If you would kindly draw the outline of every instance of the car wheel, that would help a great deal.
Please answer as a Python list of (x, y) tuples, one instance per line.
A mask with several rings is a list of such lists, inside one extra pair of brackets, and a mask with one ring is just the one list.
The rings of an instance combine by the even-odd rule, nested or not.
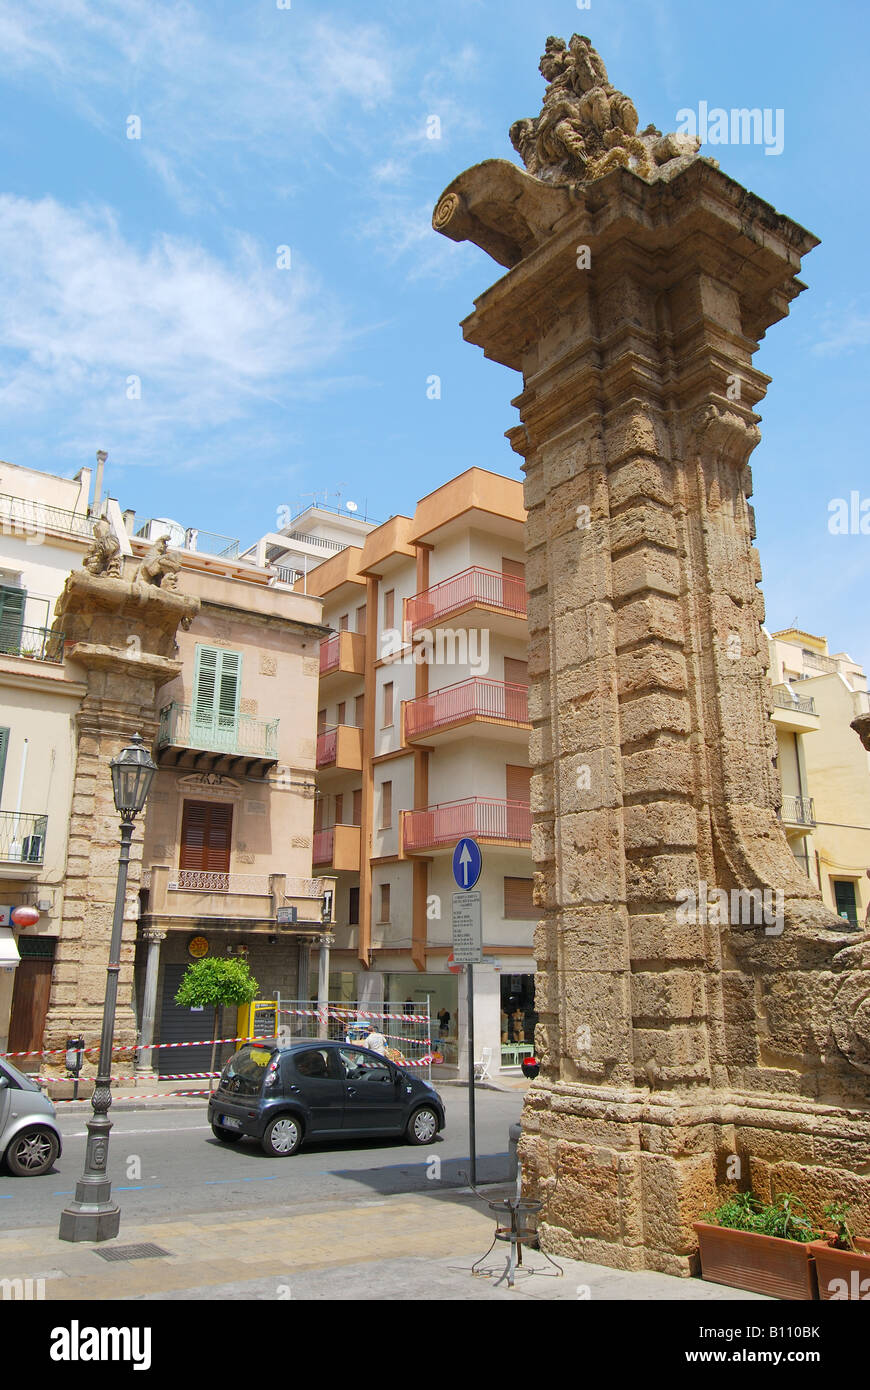
[(59, 1143), (56, 1135), (49, 1129), (37, 1127), (19, 1132), (13, 1139), (6, 1150), (6, 1162), (11, 1172), (18, 1176), (37, 1176), (47, 1173), (53, 1166), (59, 1154)]
[(214, 1135), (220, 1142), (231, 1144), (239, 1142), (243, 1137), (242, 1132), (227, 1129), (217, 1124), (212, 1124), (211, 1128)]
[(433, 1141), (438, 1132), (438, 1117), (434, 1109), (428, 1106), (424, 1106), (416, 1109), (410, 1117), (406, 1129), (406, 1137), (410, 1143), (420, 1145), (428, 1144)]
[(287, 1157), (292, 1155), (299, 1149), (303, 1136), (302, 1122), (294, 1115), (286, 1113), (278, 1116), (268, 1124), (262, 1139), (262, 1148), (267, 1155), (275, 1157)]

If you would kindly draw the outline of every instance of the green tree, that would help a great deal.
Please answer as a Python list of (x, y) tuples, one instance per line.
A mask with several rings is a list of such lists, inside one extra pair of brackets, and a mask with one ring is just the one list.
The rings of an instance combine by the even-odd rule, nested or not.
[[(251, 976), (247, 962), (236, 958), (208, 957), (188, 965), (174, 1000), (180, 1007), (214, 1007), (214, 1026), (210, 1070), (214, 1072), (219, 1020), (219, 1008), (224, 1005), (249, 1003), (256, 998), (259, 990), (258, 982)], [(210, 1077), (209, 1089), (213, 1089), (213, 1081)]]

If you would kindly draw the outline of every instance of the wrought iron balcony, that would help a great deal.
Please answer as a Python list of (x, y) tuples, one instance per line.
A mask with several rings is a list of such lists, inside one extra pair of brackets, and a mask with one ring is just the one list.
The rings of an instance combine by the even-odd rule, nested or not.
[(408, 853), (455, 846), (457, 840), (465, 836), (475, 836), (495, 843), (502, 842), (525, 846), (531, 843), (531, 811), (529, 803), (482, 797), (471, 797), (403, 813), (403, 848)]
[(430, 626), (452, 614), (471, 608), (480, 607), (524, 619), (527, 613), (527, 592), (524, 578), (473, 566), (406, 600), (405, 620), (411, 632)]
[(405, 702), (405, 737), (411, 739), (432, 733), (457, 724), (475, 720), (492, 721), (528, 726), (528, 686), (475, 677)]
[(788, 691), (781, 688), (773, 688), (773, 702), (776, 707), (798, 713), (816, 715), (815, 703), (813, 697), (803, 698), (791, 695)]
[(0, 493), (0, 528), (4, 534), (28, 536), (41, 536), (50, 530), (59, 531), (88, 540), (93, 539), (93, 526), (95, 518), (84, 512), (73, 512), (66, 509), (50, 505), (39, 499), (29, 499)]
[(64, 634), (44, 627), (23, 626), (13, 621), (0, 621), (0, 655), (11, 655), (33, 660), (62, 664), (64, 656)]
[(5, 811), (0, 813), (0, 862), (8, 864), (18, 864), (35, 867), (43, 865), (48, 816), (30, 813)]
[(161, 766), (181, 766), (199, 770), (224, 771), (244, 771), (247, 776), (257, 768), (260, 776), (278, 761), (278, 719), (264, 720), (246, 714), (222, 715), (210, 711), (204, 712), (173, 702), (161, 710), (157, 744), (158, 760)]
[(781, 814), (782, 821), (787, 825), (812, 827), (816, 824), (813, 798), (790, 796), (783, 796)]

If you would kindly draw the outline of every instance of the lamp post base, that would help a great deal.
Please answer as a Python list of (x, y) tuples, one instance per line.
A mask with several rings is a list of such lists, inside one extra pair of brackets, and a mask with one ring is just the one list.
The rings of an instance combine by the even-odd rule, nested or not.
[(61, 1212), (58, 1238), (70, 1242), (99, 1242), (112, 1239), (118, 1236), (120, 1224), (120, 1208), (111, 1203), (85, 1202), (75, 1201)]

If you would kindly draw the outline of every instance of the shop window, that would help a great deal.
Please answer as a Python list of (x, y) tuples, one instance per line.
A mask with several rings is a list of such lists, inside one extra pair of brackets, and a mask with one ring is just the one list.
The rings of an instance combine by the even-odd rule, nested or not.
[(536, 920), (538, 914), (533, 902), (533, 878), (524, 878), (504, 877), (504, 918), (511, 920)]
[[(535, 1026), (539, 1018), (535, 1010), (534, 974), (501, 975), (501, 1035), (503, 1060), (518, 1065), (521, 1053), (533, 1048)], [(510, 1057), (505, 1056), (508, 1050), (513, 1050)]]

